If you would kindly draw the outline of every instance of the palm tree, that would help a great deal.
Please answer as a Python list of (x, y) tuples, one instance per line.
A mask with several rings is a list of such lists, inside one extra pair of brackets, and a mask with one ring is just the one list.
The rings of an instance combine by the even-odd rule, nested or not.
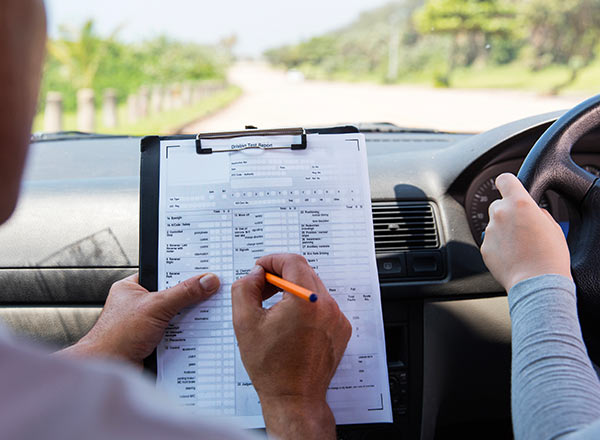
[(82, 88), (91, 88), (93, 84), (94, 79), (103, 60), (107, 54), (108, 50), (120, 28), (115, 29), (108, 39), (102, 39), (96, 35), (93, 20), (87, 20), (80, 29), (74, 31), (65, 27), (60, 27), (60, 38), (48, 42), (48, 53), (53, 57), (61, 64), (65, 75), (68, 79), (77, 89)]

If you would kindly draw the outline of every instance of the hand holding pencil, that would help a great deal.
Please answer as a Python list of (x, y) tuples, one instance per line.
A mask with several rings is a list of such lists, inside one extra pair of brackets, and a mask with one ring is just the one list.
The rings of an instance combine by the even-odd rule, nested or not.
[(273, 274), (266, 272), (265, 274), (265, 278), (267, 282), (283, 290), (309, 302), (316, 302), (319, 296), (314, 292), (310, 290), (291, 282), (277, 276)]
[[(325, 398), (329, 384), (342, 357), (351, 334), (350, 324), (319, 278), (303, 257), (292, 254), (275, 254), (262, 257), (256, 262), (257, 266), (246, 276), (235, 282), (232, 287), (233, 321), (243, 363), (259, 396), (269, 434), (284, 437), (292, 430), (303, 433), (298, 437), (313, 438), (335, 438), (335, 422)], [(286, 292), (282, 299), (270, 308), (263, 308), (263, 301), (282, 289)], [(318, 301), (310, 302), (311, 293), (318, 296)], [(300, 299), (297, 294), (303, 290), (304, 299)], [(291, 295), (290, 290), (297, 290)]]

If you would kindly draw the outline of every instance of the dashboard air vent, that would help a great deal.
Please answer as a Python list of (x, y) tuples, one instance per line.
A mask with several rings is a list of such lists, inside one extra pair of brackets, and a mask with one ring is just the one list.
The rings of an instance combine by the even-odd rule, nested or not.
[(389, 252), (439, 248), (439, 240), (432, 206), (427, 202), (373, 202), (372, 206), (376, 252)]

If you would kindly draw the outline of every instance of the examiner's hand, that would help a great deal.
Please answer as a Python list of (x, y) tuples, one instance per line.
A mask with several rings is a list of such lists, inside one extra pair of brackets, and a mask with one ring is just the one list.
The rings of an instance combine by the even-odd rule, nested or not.
[(559, 274), (571, 279), (569, 250), (562, 230), (547, 211), (538, 207), (516, 176), (506, 173), (496, 178), (496, 185), (503, 198), (492, 203), (489, 208), (490, 221), (485, 231), (485, 235), (481, 250), (485, 263), (496, 280), (508, 291), (520, 281), (543, 274)]
[(137, 273), (113, 284), (100, 317), (89, 333), (73, 346), (63, 350), (60, 354), (90, 357), (105, 357), (118, 358), (141, 366), (144, 358), (151, 354), (160, 341), (169, 322), (180, 310), (206, 299), (218, 290), (220, 283), (217, 276), (209, 273), (193, 277), (169, 289), (158, 292), (149, 292), (139, 284)]
[[(325, 398), (329, 384), (342, 357), (351, 334), (351, 326), (321, 281), (302, 256), (291, 254), (276, 254), (260, 258), (255, 268), (246, 276), (235, 282), (232, 287), (233, 321), (243, 363), (259, 396), (268, 432), (280, 438), (335, 438), (335, 421)], [(262, 308), (262, 302), (278, 290), (265, 282), (265, 270), (318, 293), (318, 301), (311, 303), (284, 292), (283, 299), (269, 309)]]

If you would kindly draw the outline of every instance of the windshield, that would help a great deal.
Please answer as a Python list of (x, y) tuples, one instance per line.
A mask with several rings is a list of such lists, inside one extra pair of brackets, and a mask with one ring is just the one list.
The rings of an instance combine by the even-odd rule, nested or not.
[(304, 0), (300, 2), (283, 2), (274, 0), (202, 2), (191, 0), (126, 0), (47, 0), (49, 28), (48, 48), (38, 111), (33, 130), (38, 133), (78, 132), (137, 135), (186, 133), (242, 129), (246, 124), (263, 128), (389, 122), (405, 129), (431, 129), (454, 132), (479, 132), (527, 116), (568, 108), (597, 91), (599, 74), (600, 0), (406, 0), (390, 3), (384, 0)]

